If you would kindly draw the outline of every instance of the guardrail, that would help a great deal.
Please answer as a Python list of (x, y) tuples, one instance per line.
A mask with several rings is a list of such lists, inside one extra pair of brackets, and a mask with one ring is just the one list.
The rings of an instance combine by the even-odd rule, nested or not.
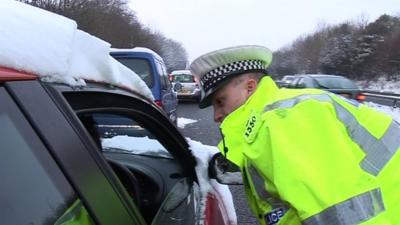
[(395, 93), (391, 92), (382, 92), (374, 90), (362, 90), (361, 93), (366, 96), (365, 101), (375, 102), (374, 103), (390, 106), (393, 107), (400, 107), (400, 94)]

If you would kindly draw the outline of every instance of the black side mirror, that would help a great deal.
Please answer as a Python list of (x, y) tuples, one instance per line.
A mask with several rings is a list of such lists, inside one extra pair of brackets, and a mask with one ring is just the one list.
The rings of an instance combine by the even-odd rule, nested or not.
[(210, 160), (208, 169), (209, 177), (215, 179), (220, 183), (222, 184), (233, 185), (242, 185), (243, 183), (242, 176), (240, 168), (233, 163), (226, 159), (221, 153), (217, 153)]

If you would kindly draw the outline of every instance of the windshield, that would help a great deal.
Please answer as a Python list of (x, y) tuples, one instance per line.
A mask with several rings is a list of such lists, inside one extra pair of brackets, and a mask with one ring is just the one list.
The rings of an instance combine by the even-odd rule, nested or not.
[(346, 78), (338, 77), (316, 77), (315, 80), (318, 85), (323, 88), (332, 89), (355, 89), (359, 88), (355, 85), (355, 83), (350, 80)]
[(138, 74), (140, 78), (144, 81), (149, 88), (153, 87), (153, 78), (151, 68), (149, 63), (146, 59), (132, 58), (117, 58), (118, 61), (127, 67), (132, 70), (137, 74)]
[(187, 74), (180, 74), (178, 75), (172, 75), (172, 82), (190, 83), (194, 83), (195, 82), (194, 77), (193, 75)]

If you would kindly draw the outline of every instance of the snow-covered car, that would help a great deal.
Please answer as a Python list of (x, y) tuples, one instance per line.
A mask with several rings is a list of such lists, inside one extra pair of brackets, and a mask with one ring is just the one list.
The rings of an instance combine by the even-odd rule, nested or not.
[(223, 186), (208, 178), (208, 161), (217, 150), (186, 139), (182, 135), (161, 109), (156, 105), (149, 89), (139, 77), (109, 55), (110, 47), (108, 43), (77, 29), (77, 23), (64, 17), (15, 1), (7, 1), (0, 5), (0, 99), (0, 159), (2, 183), (0, 190), (0, 217), (4, 225), (27, 224), (101, 224), (105, 225), (158, 224), (197, 224), (220, 225), (237, 224), (231, 195), (227, 186)]
[(142, 47), (137, 47), (130, 49), (120, 49), (112, 48), (110, 54), (114, 58), (136, 73), (146, 84), (150, 89), (154, 97), (155, 103), (164, 110), (170, 119), (176, 124), (177, 122), (177, 110), (178, 100), (176, 95), (168, 78), (166, 66), (161, 56), (150, 49)]
[(195, 77), (191, 72), (190, 70), (176, 70), (171, 73), (169, 77), (176, 92), (179, 100), (191, 100), (200, 101), (201, 94), (200, 89)]

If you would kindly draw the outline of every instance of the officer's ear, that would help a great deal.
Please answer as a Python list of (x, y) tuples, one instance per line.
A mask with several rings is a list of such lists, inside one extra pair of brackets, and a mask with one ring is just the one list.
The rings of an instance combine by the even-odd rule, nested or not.
[(256, 79), (252, 78), (248, 78), (250, 79), (247, 79), (246, 84), (247, 91), (248, 95), (249, 95), (253, 94), (257, 87), (257, 83)]

